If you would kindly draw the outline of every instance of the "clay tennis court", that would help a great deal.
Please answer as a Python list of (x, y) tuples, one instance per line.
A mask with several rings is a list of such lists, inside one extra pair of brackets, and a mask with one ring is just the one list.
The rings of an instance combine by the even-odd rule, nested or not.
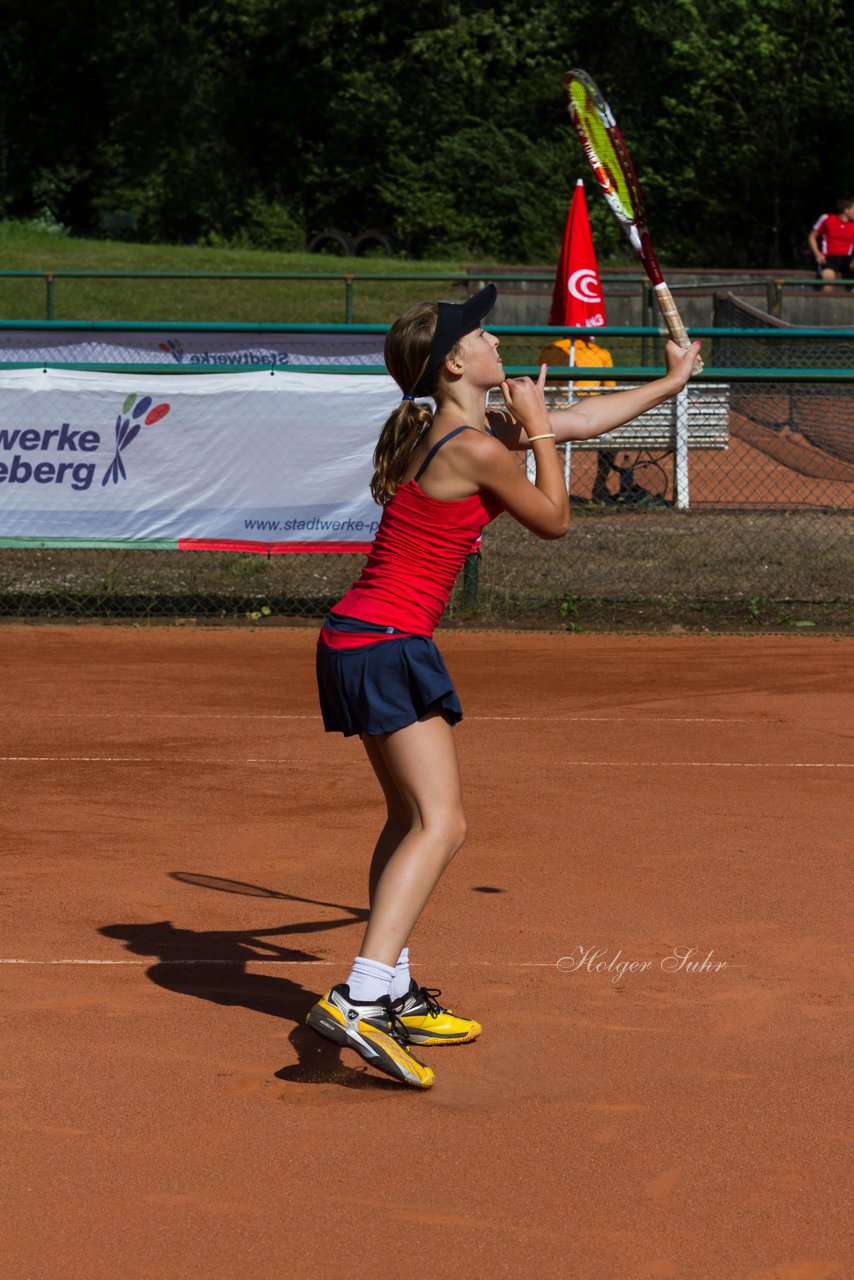
[[(403, 1088), (301, 1027), (310, 1004), (346, 972), (361, 937), (368, 855), (380, 820), (379, 793), (358, 742), (323, 735), (313, 686), (313, 630), (214, 630), (12, 626), (0, 629), (4, 684), (1, 760), (5, 862), (2, 984), (3, 1274), (15, 1280), (218, 1277), (551, 1276), (598, 1280), (829, 1280), (854, 1274), (850, 1232), (850, 917), (854, 668), (849, 641), (817, 637), (614, 637), (528, 633), (443, 633), (438, 637), (467, 714), (458, 732), (470, 834), (412, 939), (414, 973), (485, 1026), (476, 1044), (421, 1051), (438, 1075), (429, 1093)], [(693, 948), (693, 972), (671, 958)]]

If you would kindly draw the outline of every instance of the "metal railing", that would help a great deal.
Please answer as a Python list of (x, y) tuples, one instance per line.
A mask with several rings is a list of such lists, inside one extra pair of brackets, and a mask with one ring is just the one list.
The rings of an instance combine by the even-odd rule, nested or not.
[[(767, 377), (848, 381), (854, 364), (854, 327), (776, 327), (770, 325), (751, 327), (689, 326), (690, 337), (711, 341), (711, 351), (703, 350), (708, 367), (695, 378), (708, 381)], [(83, 368), (93, 371), (121, 371), (129, 357), (114, 359), (55, 360), (50, 353), (53, 334), (61, 334), (67, 347), (67, 334), (91, 337), (88, 348), (100, 346), (109, 358), (109, 344), (96, 341), (99, 334), (225, 334), (272, 339), (277, 335), (327, 336), (385, 336), (387, 324), (303, 324), (180, 322), (173, 325), (140, 321), (4, 321), (0, 321), (0, 368)], [(494, 325), (489, 328), (501, 341), (506, 371), (510, 376), (538, 376), (541, 350), (562, 339), (594, 340), (616, 360), (615, 366), (567, 366), (551, 363), (547, 376), (550, 381), (615, 377), (643, 381), (660, 376), (666, 333), (657, 325), (558, 328), (544, 325)], [(322, 364), (316, 359), (303, 363), (297, 357), (269, 366), (253, 360), (253, 368), (273, 367), (297, 372), (336, 373), (386, 373), (384, 365), (359, 358)], [(134, 361), (132, 368), (141, 373), (232, 372), (247, 365), (236, 353), (234, 360), (200, 365), (189, 363)], [(25, 360), (4, 358), (4, 335), (17, 333), (45, 335), (40, 358)]]
[[(230, 282), (235, 281), (277, 282), (308, 280), (320, 283), (339, 283), (343, 289), (344, 324), (354, 323), (355, 287), (361, 282), (430, 282), (470, 288), (490, 278), (504, 283), (553, 285), (554, 270), (517, 272), (491, 271), (474, 268), (468, 272), (452, 273), (282, 272), (95, 271), (68, 269), (12, 269), (0, 271), (0, 282), (6, 279), (30, 279), (43, 281), (45, 289), (45, 320), (56, 319), (56, 296), (58, 283), (63, 280), (165, 280)], [(734, 278), (721, 275), (720, 279), (670, 283), (671, 292), (700, 296), (712, 294), (721, 289), (745, 288), (764, 290), (768, 312), (780, 317), (785, 290), (824, 289), (847, 291), (854, 289), (854, 279), (826, 281), (817, 277), (769, 276), (764, 273)], [(630, 286), (640, 290), (644, 319), (652, 322), (657, 310), (653, 289), (644, 275), (633, 272), (612, 272), (605, 269), (601, 273), (604, 286)]]

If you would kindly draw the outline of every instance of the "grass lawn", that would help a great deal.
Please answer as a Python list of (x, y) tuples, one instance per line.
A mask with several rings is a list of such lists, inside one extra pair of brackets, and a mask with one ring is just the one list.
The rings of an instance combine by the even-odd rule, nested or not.
[[(58, 320), (114, 320), (297, 323), (344, 323), (345, 315), (344, 273), (383, 275), (384, 279), (355, 284), (353, 320), (360, 323), (388, 323), (423, 293), (416, 282), (393, 281), (394, 274), (464, 275), (471, 265), (458, 260), (418, 261), (384, 256), (349, 258), (323, 254), (285, 253), (236, 248), (135, 244), (107, 240), (81, 239), (39, 230), (21, 224), (0, 222), (0, 270), (131, 272), (310, 272), (316, 278), (304, 280), (241, 280), (59, 279), (54, 286), (54, 318)], [(40, 320), (46, 317), (46, 288), (44, 278), (18, 279), (0, 276), (0, 319)], [(439, 283), (428, 291), (452, 299), (464, 297), (461, 289)], [(325, 281), (323, 275), (334, 275), (339, 278)]]

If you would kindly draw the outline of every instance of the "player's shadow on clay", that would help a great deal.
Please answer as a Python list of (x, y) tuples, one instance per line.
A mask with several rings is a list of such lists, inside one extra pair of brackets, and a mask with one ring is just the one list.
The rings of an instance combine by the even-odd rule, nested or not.
[[(287, 945), (290, 938), (349, 926), (367, 919), (368, 909), (304, 898), (213, 876), (176, 872), (170, 876), (184, 883), (219, 891), (327, 907), (347, 913), (339, 918), (290, 921), (275, 927), (244, 930), (197, 930), (178, 928), (168, 920), (150, 923), (118, 923), (100, 927), (99, 934), (122, 941), (131, 954), (158, 958), (146, 971), (146, 976), (157, 985), (175, 993), (230, 1006), (240, 1006), (265, 1015), (294, 1022), (289, 1038), (297, 1055), (297, 1062), (275, 1073), (278, 1078), (299, 1082), (335, 1083), (354, 1088), (395, 1087), (391, 1082), (341, 1064), (338, 1047), (306, 1028), (304, 1018), (320, 993), (303, 988), (284, 968), (281, 976), (246, 971), (249, 961), (304, 962), (321, 959), (313, 953)], [(308, 970), (314, 977), (324, 970)]]

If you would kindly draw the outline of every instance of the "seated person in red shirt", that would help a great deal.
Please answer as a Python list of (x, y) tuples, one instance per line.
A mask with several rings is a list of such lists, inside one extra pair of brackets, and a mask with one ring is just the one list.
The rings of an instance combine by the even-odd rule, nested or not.
[[(818, 276), (826, 280), (851, 277), (852, 253), (854, 249), (854, 197), (841, 197), (837, 202), (837, 212), (821, 215), (809, 234), (808, 242), (816, 262)], [(823, 292), (832, 293), (833, 289), (827, 288)]]

